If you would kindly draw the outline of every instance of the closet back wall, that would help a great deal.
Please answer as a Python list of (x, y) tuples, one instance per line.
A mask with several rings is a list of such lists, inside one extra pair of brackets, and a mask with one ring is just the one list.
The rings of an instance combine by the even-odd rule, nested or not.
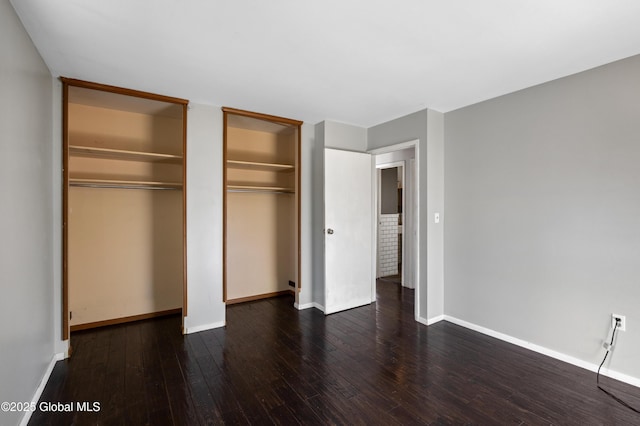
[[(69, 191), (69, 305), (72, 316), (70, 322), (71, 326), (181, 308), (183, 287), (182, 242), (182, 190), (141, 190), (71, 187)], [(150, 115), (77, 104), (69, 104), (69, 144), (100, 147), (106, 145), (112, 148), (141, 151), (156, 151), (180, 155), (182, 132), (182, 119), (155, 115)], [(98, 176), (103, 173), (112, 179), (135, 180), (142, 176), (162, 176), (163, 180), (180, 182), (182, 178), (181, 165), (120, 160), (110, 160), (108, 169), (99, 165), (100, 159), (73, 155), (70, 159), (70, 169), (77, 178)]]
[[(287, 282), (297, 280), (297, 258), (296, 197), (294, 193), (240, 193), (229, 192), (227, 196), (227, 299), (230, 300), (291, 290)], [(275, 133), (228, 127), (227, 132), (227, 158), (231, 160), (240, 158), (246, 161), (267, 162), (275, 162), (283, 164), (295, 164), (295, 145), (298, 137), (295, 129), (288, 129)], [(256, 170), (236, 169), (228, 168), (227, 179), (230, 184), (240, 181), (261, 186), (282, 187), (295, 187), (295, 171), (275, 173)]]

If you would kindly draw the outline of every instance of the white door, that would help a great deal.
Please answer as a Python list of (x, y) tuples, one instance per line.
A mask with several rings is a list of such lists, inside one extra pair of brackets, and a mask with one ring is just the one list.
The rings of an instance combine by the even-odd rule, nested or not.
[(325, 149), (325, 313), (328, 314), (368, 304), (372, 302), (373, 268), (373, 221), (374, 215), (372, 191), (372, 173), (373, 169), (372, 158), (370, 154), (330, 149)]

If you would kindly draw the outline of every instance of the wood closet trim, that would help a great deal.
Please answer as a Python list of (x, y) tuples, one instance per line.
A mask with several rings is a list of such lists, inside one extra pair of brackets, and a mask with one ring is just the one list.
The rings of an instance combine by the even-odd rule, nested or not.
[[(303, 121), (295, 120), (287, 118), (265, 114), (258, 113), (244, 110), (237, 109), (226, 107), (222, 107), (223, 112), (229, 114), (239, 115), (249, 117), (267, 121), (269, 121), (296, 126), (301, 126), (303, 123)], [(227, 124), (226, 119), (226, 114), (224, 122), (225, 130)]]
[(121, 324), (165, 316), (180, 314), (183, 310), (180, 308), (144, 314), (130, 316), (109, 320), (100, 321), (76, 325), (70, 327), (72, 332), (107, 326)]
[[(297, 154), (296, 184), (297, 216), (297, 254), (298, 260), (296, 292), (299, 292), (301, 288), (301, 266), (302, 262), (301, 235), (301, 209), (302, 205), (301, 201), (302, 197), (301, 196), (302, 192), (301, 187), (301, 166), (302, 162), (301, 149), (301, 123), (297, 128), (297, 144), (296, 148)], [(296, 296), (296, 304), (298, 300)]]
[(188, 314), (188, 302), (187, 279), (187, 124), (188, 102), (183, 104), (182, 105), (182, 118), (183, 133), (182, 156), (182, 200), (183, 206), (182, 210), (183, 220), (183, 292), (182, 315), (182, 335), (185, 331), (184, 319)]
[(223, 225), (222, 233), (223, 238), (222, 243), (223, 247), (222, 269), (223, 287), (223, 302), (227, 303), (227, 139), (228, 115), (231, 109), (223, 107), (222, 109), (223, 113), (223, 150), (222, 161), (223, 177), (222, 181), (223, 207)]
[(302, 256), (301, 243), (301, 152), (301, 128), (303, 121), (238, 109), (227, 107), (222, 107), (223, 115), (223, 186), (222, 190), (223, 194), (223, 259), (223, 271), (222, 275), (223, 281), (223, 302), (227, 303), (227, 229), (227, 139), (228, 117), (229, 114), (239, 115), (252, 118), (284, 124), (295, 127), (297, 131), (296, 162), (295, 169), (296, 177), (295, 194), (296, 198), (297, 220), (297, 282), (295, 292), (299, 292), (301, 288), (301, 260)]
[(292, 290), (284, 290), (280, 291), (274, 292), (252, 296), (245, 297), (234, 299), (227, 300), (227, 304), (229, 305), (242, 303), (276, 297), (291, 295), (295, 295), (295, 292)]
[(63, 195), (62, 208), (62, 304), (62, 340), (68, 340), (70, 335), (69, 322), (68, 283), (68, 206), (69, 198), (68, 194), (69, 190), (69, 169), (68, 113), (68, 90), (69, 84), (63, 80), (62, 113), (63, 117), (62, 132), (62, 144), (63, 148), (62, 159), (63, 177), (62, 190)]
[[(183, 129), (182, 162), (183, 226), (183, 282), (182, 331), (184, 335), (184, 319), (187, 315), (187, 243), (186, 204), (187, 196), (186, 192), (187, 175), (186, 171), (187, 159), (187, 114), (189, 101), (181, 98), (167, 96), (125, 88), (59, 76), (59, 79), (62, 83), (63, 89), (62, 104), (62, 156), (63, 177), (62, 188), (63, 197), (62, 204), (62, 259), (62, 329), (62, 340), (69, 340), (70, 336), (69, 316), (68, 257), (68, 225), (69, 157), (68, 105), (70, 86), (89, 89), (169, 103), (182, 105), (182, 123)], [(71, 353), (71, 346), (69, 346), (69, 356)]]
[(60, 80), (65, 84), (71, 86), (109, 92), (124, 95), (144, 98), (163, 102), (188, 105), (189, 101), (185, 99), (160, 95), (152, 93), (108, 85), (64, 77), (60, 77)]

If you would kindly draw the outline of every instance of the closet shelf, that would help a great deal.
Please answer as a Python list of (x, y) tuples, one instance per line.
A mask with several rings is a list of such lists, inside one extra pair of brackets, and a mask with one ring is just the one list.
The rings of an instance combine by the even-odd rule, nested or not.
[(293, 193), (295, 192), (293, 188), (283, 187), (258, 186), (245, 185), (227, 185), (227, 192), (247, 192), (284, 193)]
[(231, 168), (256, 170), (271, 171), (281, 172), (292, 171), (295, 169), (295, 166), (286, 164), (271, 163), (259, 162), (246, 161), (234, 160), (227, 160), (227, 167)]
[(73, 156), (79, 156), (95, 158), (121, 160), (138, 161), (161, 162), (180, 164), (183, 158), (181, 155), (166, 154), (151, 152), (114, 149), (93, 147), (74, 145), (69, 145), (69, 154)]
[(104, 188), (136, 189), (147, 189), (170, 190), (182, 189), (182, 184), (174, 182), (143, 181), (123, 180), (99, 179), (70, 178), (69, 181), (70, 186), (79, 187)]

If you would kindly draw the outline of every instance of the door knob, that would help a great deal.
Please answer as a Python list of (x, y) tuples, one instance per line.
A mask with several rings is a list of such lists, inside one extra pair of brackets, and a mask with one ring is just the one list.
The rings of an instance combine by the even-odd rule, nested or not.
[(329, 228), (328, 230), (327, 228), (327, 232), (328, 234), (332, 234), (334, 233), (333, 229)]

